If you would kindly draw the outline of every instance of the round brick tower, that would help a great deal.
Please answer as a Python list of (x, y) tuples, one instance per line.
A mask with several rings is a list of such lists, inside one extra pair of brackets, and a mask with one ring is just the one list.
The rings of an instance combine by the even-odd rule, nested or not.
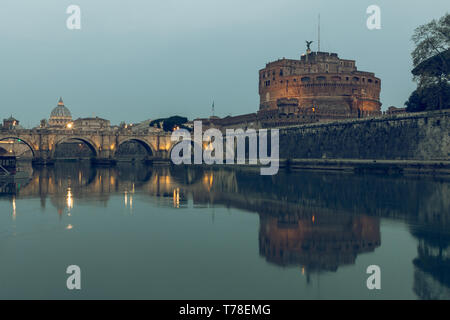
[(381, 88), (381, 81), (373, 73), (360, 71), (356, 69), (355, 61), (340, 59), (336, 53), (312, 52), (301, 56), (301, 60), (283, 59), (268, 63), (265, 68), (259, 71), (260, 114), (266, 111), (272, 112), (279, 108), (279, 99), (298, 99), (299, 112), (313, 108), (318, 117), (322, 119), (335, 119), (374, 116), (381, 114), (380, 92)]

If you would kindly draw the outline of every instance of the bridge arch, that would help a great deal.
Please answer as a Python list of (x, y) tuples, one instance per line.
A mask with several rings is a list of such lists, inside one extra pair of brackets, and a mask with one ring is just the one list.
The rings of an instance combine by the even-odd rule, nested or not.
[(115, 148), (113, 156), (117, 156), (117, 153), (121, 145), (122, 146), (124, 143), (129, 142), (136, 142), (143, 146), (147, 152), (147, 155), (154, 157), (157, 155), (155, 148), (153, 147), (151, 143), (143, 139), (132, 137), (131, 138), (127, 138), (123, 140), (120, 141)]
[(7, 136), (5, 137), (0, 137), (0, 141), (8, 140), (12, 139), (22, 143), (28, 146), (28, 147), (31, 151), (34, 159), (36, 152), (35, 146), (34, 148), (33, 145), (25, 140), (24, 141), (21, 137), (13, 136)]
[(88, 138), (75, 136), (74, 137), (68, 136), (54, 142), (51, 152), (51, 158), (54, 158), (56, 147), (60, 144), (68, 142), (72, 140), (78, 141), (82, 142), (87, 145), (89, 149), (93, 152), (93, 153), (96, 158), (99, 154), (99, 151), (97, 146), (95, 142), (94, 142)]

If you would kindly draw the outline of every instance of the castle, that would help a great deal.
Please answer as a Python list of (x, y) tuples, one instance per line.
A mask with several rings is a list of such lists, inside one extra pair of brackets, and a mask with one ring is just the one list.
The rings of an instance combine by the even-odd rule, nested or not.
[(260, 127), (273, 127), (325, 121), (378, 116), (382, 115), (380, 98), (381, 80), (370, 72), (359, 71), (354, 60), (340, 59), (336, 53), (318, 52), (312, 52), (309, 48), (309, 41), (307, 52), (298, 60), (284, 58), (280, 60), (268, 63), (265, 68), (259, 71), (259, 89), (260, 103), (259, 110), (255, 113), (234, 117), (202, 119), (210, 122), (210, 126), (225, 127), (249, 126)]
[[(260, 111), (276, 110), (285, 104), (279, 103), (279, 99), (298, 99), (298, 108), (302, 110), (312, 109), (323, 118), (338, 118), (361, 117), (381, 114), (381, 104), (379, 100), (381, 85), (380, 79), (375, 77), (374, 73), (358, 71), (356, 67), (355, 61), (340, 59), (336, 53), (314, 52), (302, 55), (300, 60), (283, 59), (267, 64), (265, 68), (259, 71), (259, 81)], [(288, 116), (298, 110), (288, 109), (284, 114)], [(290, 100), (290, 104), (295, 104), (295, 100)]]

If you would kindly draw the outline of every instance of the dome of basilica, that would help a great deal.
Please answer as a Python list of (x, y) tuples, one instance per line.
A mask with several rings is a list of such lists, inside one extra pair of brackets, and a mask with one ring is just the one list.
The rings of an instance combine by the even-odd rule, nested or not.
[(49, 123), (52, 126), (64, 126), (68, 123), (72, 121), (72, 116), (70, 110), (65, 106), (63, 101), (60, 97), (58, 104), (52, 111), (50, 116)]
[(71, 114), (69, 109), (67, 107), (63, 106), (57, 106), (52, 110), (50, 118), (61, 117), (66, 117), (71, 118)]

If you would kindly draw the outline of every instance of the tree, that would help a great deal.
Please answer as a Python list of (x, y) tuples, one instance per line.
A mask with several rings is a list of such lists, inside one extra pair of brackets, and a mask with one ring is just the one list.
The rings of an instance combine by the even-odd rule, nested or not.
[[(173, 116), (173, 117), (157, 119), (150, 122), (149, 126), (151, 127), (156, 126), (159, 128), (163, 129), (165, 131), (172, 131), (176, 128), (186, 128), (182, 125), (189, 121), (188, 120), (188, 119), (184, 117), (178, 116)], [(161, 126), (162, 123), (162, 128)]]
[(406, 111), (409, 112), (419, 112), (436, 109), (436, 105), (438, 107), (441, 96), (442, 96), (443, 104), (442, 108), (450, 108), (450, 85), (445, 85), (443, 91), (439, 86), (435, 84), (431, 85), (419, 87), (412, 93), (408, 100), (405, 104), (407, 106)]
[(420, 26), (416, 29), (412, 38), (416, 47), (412, 53), (414, 68), (412, 72), (414, 76), (414, 80), (418, 83), (418, 88), (411, 96), (406, 104), (410, 110), (415, 108), (411, 106), (422, 100), (422, 106), (425, 105), (426, 109), (430, 109), (430, 102), (436, 103), (440, 109), (447, 107), (449, 102), (445, 98), (449, 83), (450, 47), (450, 14), (446, 13), (443, 17), (438, 20), (435, 19), (427, 24)]

